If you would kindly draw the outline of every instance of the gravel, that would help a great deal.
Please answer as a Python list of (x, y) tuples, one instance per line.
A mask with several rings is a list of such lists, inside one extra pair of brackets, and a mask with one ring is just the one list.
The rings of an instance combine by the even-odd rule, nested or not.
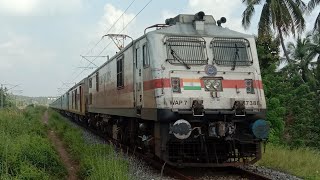
[(302, 180), (302, 179), (292, 175), (286, 173), (271, 169), (261, 166), (249, 165), (247, 165), (242, 167), (243, 169), (248, 170), (252, 172), (253, 172), (265, 175), (265, 176), (275, 180), (284, 180), (282, 179), (291, 180)]
[(129, 173), (134, 180), (176, 180), (173, 178), (167, 177), (165, 176), (161, 177), (161, 172), (147, 165), (145, 162), (134, 157), (128, 157), (130, 168)]

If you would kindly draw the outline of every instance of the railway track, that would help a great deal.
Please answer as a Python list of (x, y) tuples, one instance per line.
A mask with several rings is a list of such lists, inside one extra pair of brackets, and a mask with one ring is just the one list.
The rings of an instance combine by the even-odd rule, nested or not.
[(107, 142), (115, 147), (117, 151), (128, 154), (130, 154), (138, 158), (144, 160), (148, 164), (161, 172), (161, 176), (165, 175), (172, 177), (176, 179), (185, 180), (192, 180), (201, 179), (201, 174), (208, 172), (210, 172), (210, 176), (236, 176), (242, 179), (257, 180), (271, 180), (271, 178), (265, 176), (257, 173), (240, 168), (236, 167), (230, 167), (214, 169), (212, 168), (185, 168), (187, 169), (180, 168), (176, 168), (169, 166), (164, 163), (160, 162), (149, 156), (136, 151), (136, 149), (122, 144), (115, 140), (101, 133), (94, 129), (87, 126), (80, 122), (70, 118), (71, 117), (64, 116), (68, 119), (73, 123), (75, 123), (80, 126), (84, 129), (103, 139)]
[[(271, 180), (272, 178), (267, 177), (263, 175), (259, 174), (236, 167), (225, 167), (223, 168), (217, 168), (219, 169), (213, 168), (200, 168), (184, 169), (178, 170), (180, 169), (175, 169), (175, 170), (178, 174), (176, 175), (174, 174), (170, 175), (179, 179), (186, 180), (207, 179), (218, 179), (224, 177), (224, 178), (237, 179), (259, 180)], [(207, 174), (204, 178), (203, 174)], [(181, 173), (184, 176), (180, 176)]]

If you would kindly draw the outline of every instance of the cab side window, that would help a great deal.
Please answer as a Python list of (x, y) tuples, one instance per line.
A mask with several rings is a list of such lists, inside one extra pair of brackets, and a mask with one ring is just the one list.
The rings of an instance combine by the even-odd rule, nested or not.
[(143, 67), (145, 68), (149, 67), (150, 63), (150, 61), (148, 55), (148, 51), (147, 44), (144, 44), (142, 48), (143, 52), (142, 57), (143, 55)]
[(92, 88), (92, 78), (90, 78), (89, 81), (89, 88)]
[(99, 92), (99, 72), (97, 72), (96, 75), (96, 91)]

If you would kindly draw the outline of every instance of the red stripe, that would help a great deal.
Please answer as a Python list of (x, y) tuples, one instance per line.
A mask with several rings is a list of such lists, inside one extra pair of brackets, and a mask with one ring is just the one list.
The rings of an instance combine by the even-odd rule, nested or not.
[(204, 88), (205, 87), (204, 82), (202, 79), (200, 82), (201, 83), (201, 87)]
[(222, 80), (222, 87), (225, 88), (246, 88), (245, 83), (245, 81), (243, 80)]
[(263, 89), (263, 85), (262, 81), (258, 80), (254, 80), (253, 88), (254, 86), (254, 88)]
[(143, 87), (144, 91), (151, 90), (159, 88), (167, 88), (171, 87), (170, 80), (171, 79), (153, 79), (155, 80), (145, 81), (143, 83)]

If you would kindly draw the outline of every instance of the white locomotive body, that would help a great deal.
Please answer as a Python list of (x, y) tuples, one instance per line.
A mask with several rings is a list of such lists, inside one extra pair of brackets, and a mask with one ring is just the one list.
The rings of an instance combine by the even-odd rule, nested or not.
[(105, 133), (124, 143), (134, 145), (154, 154), (159, 158), (175, 166), (221, 166), (234, 165), (248, 162), (255, 163), (261, 156), (261, 141), (268, 136), (269, 127), (265, 120), (266, 105), (254, 36), (244, 34), (218, 26), (212, 16), (207, 16), (201, 12), (195, 15), (180, 15), (166, 21), (167, 25), (157, 30), (149, 32), (131, 43), (82, 81), (76, 89), (84, 97), (75, 98), (78, 104), (84, 105), (85, 115), (66, 110), (56, 105), (62, 102), (60, 97), (51, 107), (70, 113)]

